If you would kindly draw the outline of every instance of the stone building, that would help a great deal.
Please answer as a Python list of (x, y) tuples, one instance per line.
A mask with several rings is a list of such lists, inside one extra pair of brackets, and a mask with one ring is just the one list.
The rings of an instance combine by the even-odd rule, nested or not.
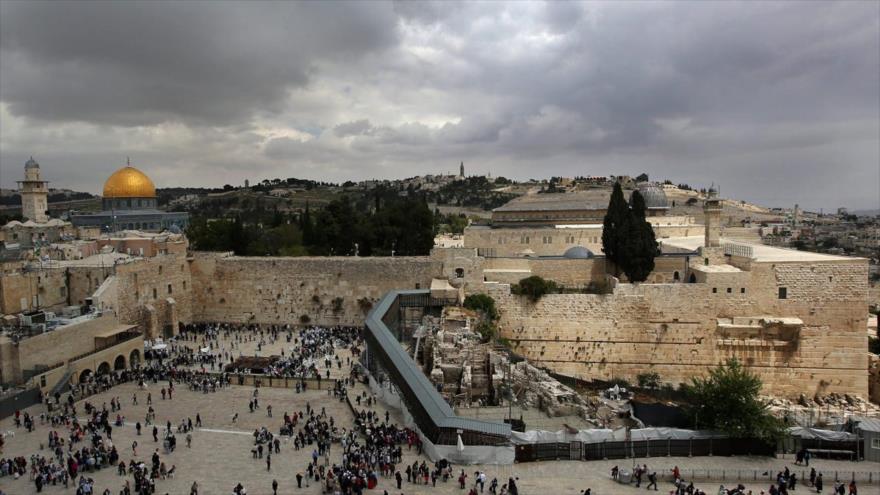
[(166, 212), (158, 210), (156, 191), (152, 180), (141, 171), (129, 164), (113, 173), (106, 181), (103, 188), (102, 211), (97, 213), (76, 213), (71, 215), (71, 220), (76, 227), (97, 227), (106, 232), (113, 232), (126, 229), (158, 232), (165, 230), (179, 232), (188, 225), (189, 218), (186, 212)]

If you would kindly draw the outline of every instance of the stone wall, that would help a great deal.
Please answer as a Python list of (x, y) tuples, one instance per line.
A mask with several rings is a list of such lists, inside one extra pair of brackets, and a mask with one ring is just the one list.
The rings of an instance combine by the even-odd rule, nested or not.
[[(845, 392), (868, 397), (866, 318), (867, 263), (865, 259), (816, 263), (752, 263), (752, 270), (739, 275), (736, 288), (704, 283), (619, 285), (612, 295), (557, 294), (544, 296), (537, 304), (509, 294), (509, 285), (487, 284), (501, 311), (501, 331), (521, 354), (556, 372), (584, 379), (624, 379), (635, 383), (638, 373), (657, 372), (665, 382), (680, 383), (731, 357), (737, 357), (763, 378), (767, 392), (790, 396)], [(743, 327), (742, 338), (719, 335), (719, 318), (758, 316), (797, 318), (803, 321), (792, 341), (749, 338), (756, 329)], [(779, 287), (787, 287), (787, 299), (779, 299)]]
[(7, 314), (13, 314), (34, 309), (38, 307), (42, 309), (52, 309), (67, 305), (67, 288), (64, 271), (55, 269), (38, 269), (27, 271), (18, 269), (5, 271), (0, 278), (0, 313)]
[(196, 290), (192, 280), (190, 264), (184, 252), (172, 252), (152, 257), (141, 259), (137, 262), (117, 265), (116, 270), (116, 309), (118, 318), (124, 323), (137, 324), (147, 338), (176, 335), (179, 321), (192, 321), (192, 302)]
[[(509, 228), (467, 227), (464, 236), (464, 244), (466, 248), (477, 249), (481, 255), (491, 257), (506, 257), (521, 256), (524, 251), (529, 250), (536, 256), (560, 256), (569, 248), (576, 246), (583, 246), (597, 254), (602, 254), (602, 225), (600, 223), (593, 225), (587, 225), (574, 228), (557, 228), (552, 226), (521, 228)], [(703, 226), (694, 224), (691, 217), (661, 217), (648, 218), (653, 225), (657, 239), (672, 237), (685, 237), (703, 234)]]
[(211, 253), (196, 253), (191, 264), (193, 286), (192, 321), (251, 321), (261, 323), (282, 323), (299, 322), (301, 315), (307, 315), (313, 323), (362, 325), (366, 313), (379, 298), (392, 289), (429, 288), (432, 278), (443, 276), (443, 261), (427, 257), (329, 257), (275, 257), (271, 258), (230, 256)]

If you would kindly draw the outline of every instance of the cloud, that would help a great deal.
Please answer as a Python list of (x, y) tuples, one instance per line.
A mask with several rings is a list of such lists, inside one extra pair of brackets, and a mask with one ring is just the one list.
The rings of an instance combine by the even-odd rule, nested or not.
[(0, 163), (3, 187), (11, 187), (28, 155), (35, 154), (54, 184), (92, 190), (130, 155), (162, 185), (242, 183), (244, 179), (299, 176), (336, 181), (451, 171), (463, 159), (469, 171), (524, 178), (560, 175), (647, 173), (654, 177), (695, 184), (723, 183), (726, 195), (776, 205), (798, 203), (809, 208), (876, 207), (880, 145), (880, 6), (869, 2), (801, 3), (513, 2), (407, 2), (153, 3), (149, 2), (79, 3), (1, 2), (0, 9)]

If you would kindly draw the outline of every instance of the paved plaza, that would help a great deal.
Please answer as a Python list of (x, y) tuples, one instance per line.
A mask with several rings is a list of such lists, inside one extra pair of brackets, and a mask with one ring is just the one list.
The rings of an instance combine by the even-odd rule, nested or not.
[[(253, 430), (265, 426), (274, 431), (280, 429), (284, 412), (304, 410), (307, 403), (320, 411), (323, 406), (341, 427), (351, 428), (353, 417), (348, 406), (323, 391), (313, 390), (298, 394), (289, 389), (262, 387), (260, 391), (260, 410), (249, 413), (248, 402), (254, 392), (252, 387), (232, 386), (207, 394), (177, 387), (173, 400), (162, 400), (157, 392), (159, 385), (150, 385), (157, 423), (163, 425), (170, 420), (174, 426), (184, 419), (201, 415), (204, 427), (194, 429), (192, 448), (187, 448), (180, 433), (176, 452), (165, 455), (160, 442), (154, 442), (147, 428), (137, 437), (133, 422), (143, 421), (147, 410), (146, 392), (131, 384), (124, 384), (88, 399), (99, 408), (116, 396), (122, 401), (126, 427), (114, 428), (113, 440), (125, 462), (135, 459), (147, 462), (155, 449), (160, 449), (161, 461), (176, 466), (175, 478), (157, 481), (157, 493), (187, 494), (193, 481), (198, 481), (200, 494), (230, 494), (236, 483), (242, 483), (249, 494), (270, 494), (272, 479), (278, 480), (280, 494), (319, 494), (322, 489), (313, 482), (309, 488), (296, 489), (296, 472), (304, 472), (311, 455), (311, 448), (295, 451), (292, 443), (283, 441), (280, 454), (274, 455), (271, 470), (267, 471), (264, 460), (252, 458)], [(589, 487), (593, 494), (609, 493), (636, 494), (642, 489), (616, 484), (609, 479), (610, 468), (615, 465), (631, 466), (632, 460), (617, 461), (563, 461), (517, 464), (512, 466), (470, 466), (464, 468), (471, 480), (475, 470), (485, 470), (490, 481), (495, 476), (501, 481), (512, 475), (519, 478), (520, 494), (576, 494)], [(662, 473), (678, 465), (687, 479), (691, 470), (713, 469), (719, 480), (724, 470), (725, 481), (697, 481), (696, 485), (711, 494), (717, 493), (718, 484), (735, 485), (733, 477), (740, 476), (743, 483), (756, 494), (769, 486), (755, 484), (754, 471), (778, 471), (787, 465), (794, 468), (792, 459), (703, 457), (699, 458), (658, 458), (640, 459), (639, 463), (647, 463), (650, 469)], [(16, 431), (15, 437), (8, 439), (2, 456), (29, 456), (37, 452), (49, 456), (49, 449), (40, 450), (50, 428), (39, 423), (32, 434), (14, 427), (12, 418), (0, 421), (0, 431)], [(464, 493), (453, 479), (446, 483), (439, 481), (436, 487), (404, 483), (401, 490), (397, 490), (393, 479), (380, 478), (379, 486), (370, 493), (399, 495)], [(833, 484), (833, 473), (880, 471), (879, 464), (816, 460), (813, 464), (826, 475), (826, 494)], [(120, 491), (126, 478), (117, 475), (113, 467), (85, 474), (96, 481), (96, 494), (108, 487), (114, 495)], [(36, 494), (34, 483), (24, 477), (18, 480), (0, 477), (0, 487), (7, 494)], [(73, 488), (47, 486), (43, 493), (75, 493)], [(861, 484), (860, 492), (866, 494), (880, 493), (876, 485)], [(338, 462), (342, 449), (335, 443), (331, 449), (331, 463)], [(404, 448), (404, 463), (412, 463), (418, 456)], [(137, 456), (132, 456), (132, 441), (138, 441)], [(272, 404), (273, 418), (266, 415), (266, 406)], [(358, 385), (352, 389), (351, 394), (361, 393), (364, 389)], [(132, 394), (137, 394), (139, 405), (132, 406)], [(661, 482), (660, 489), (667, 490), (673, 485)], [(797, 491), (807, 492), (808, 486), (799, 486)], [(379, 406), (374, 409), (384, 416), (384, 409)], [(30, 411), (38, 413), (41, 406), (34, 406)], [(397, 415), (392, 414), (392, 421), (401, 421)], [(235, 412), (240, 416), (233, 424)], [(76, 405), (82, 411), (82, 401)]]

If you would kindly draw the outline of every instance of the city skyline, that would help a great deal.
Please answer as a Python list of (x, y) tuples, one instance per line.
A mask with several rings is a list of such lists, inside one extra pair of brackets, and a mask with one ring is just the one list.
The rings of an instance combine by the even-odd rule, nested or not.
[(0, 186), (12, 189), (24, 162), (33, 154), (54, 186), (97, 193), (103, 178), (124, 164), (127, 155), (161, 187), (215, 187), (279, 176), (332, 181), (403, 178), (430, 173), (454, 173), (462, 159), (469, 174), (501, 175), (520, 180), (553, 176), (639, 174), (697, 185), (721, 182), (727, 196), (769, 206), (800, 205), (811, 210), (880, 208), (880, 5), (873, 3), (587, 3), (509, 3), (505, 4), (371, 3), (198, 4), (100, 3), (53, 4), (3, 2), (0, 9)]

